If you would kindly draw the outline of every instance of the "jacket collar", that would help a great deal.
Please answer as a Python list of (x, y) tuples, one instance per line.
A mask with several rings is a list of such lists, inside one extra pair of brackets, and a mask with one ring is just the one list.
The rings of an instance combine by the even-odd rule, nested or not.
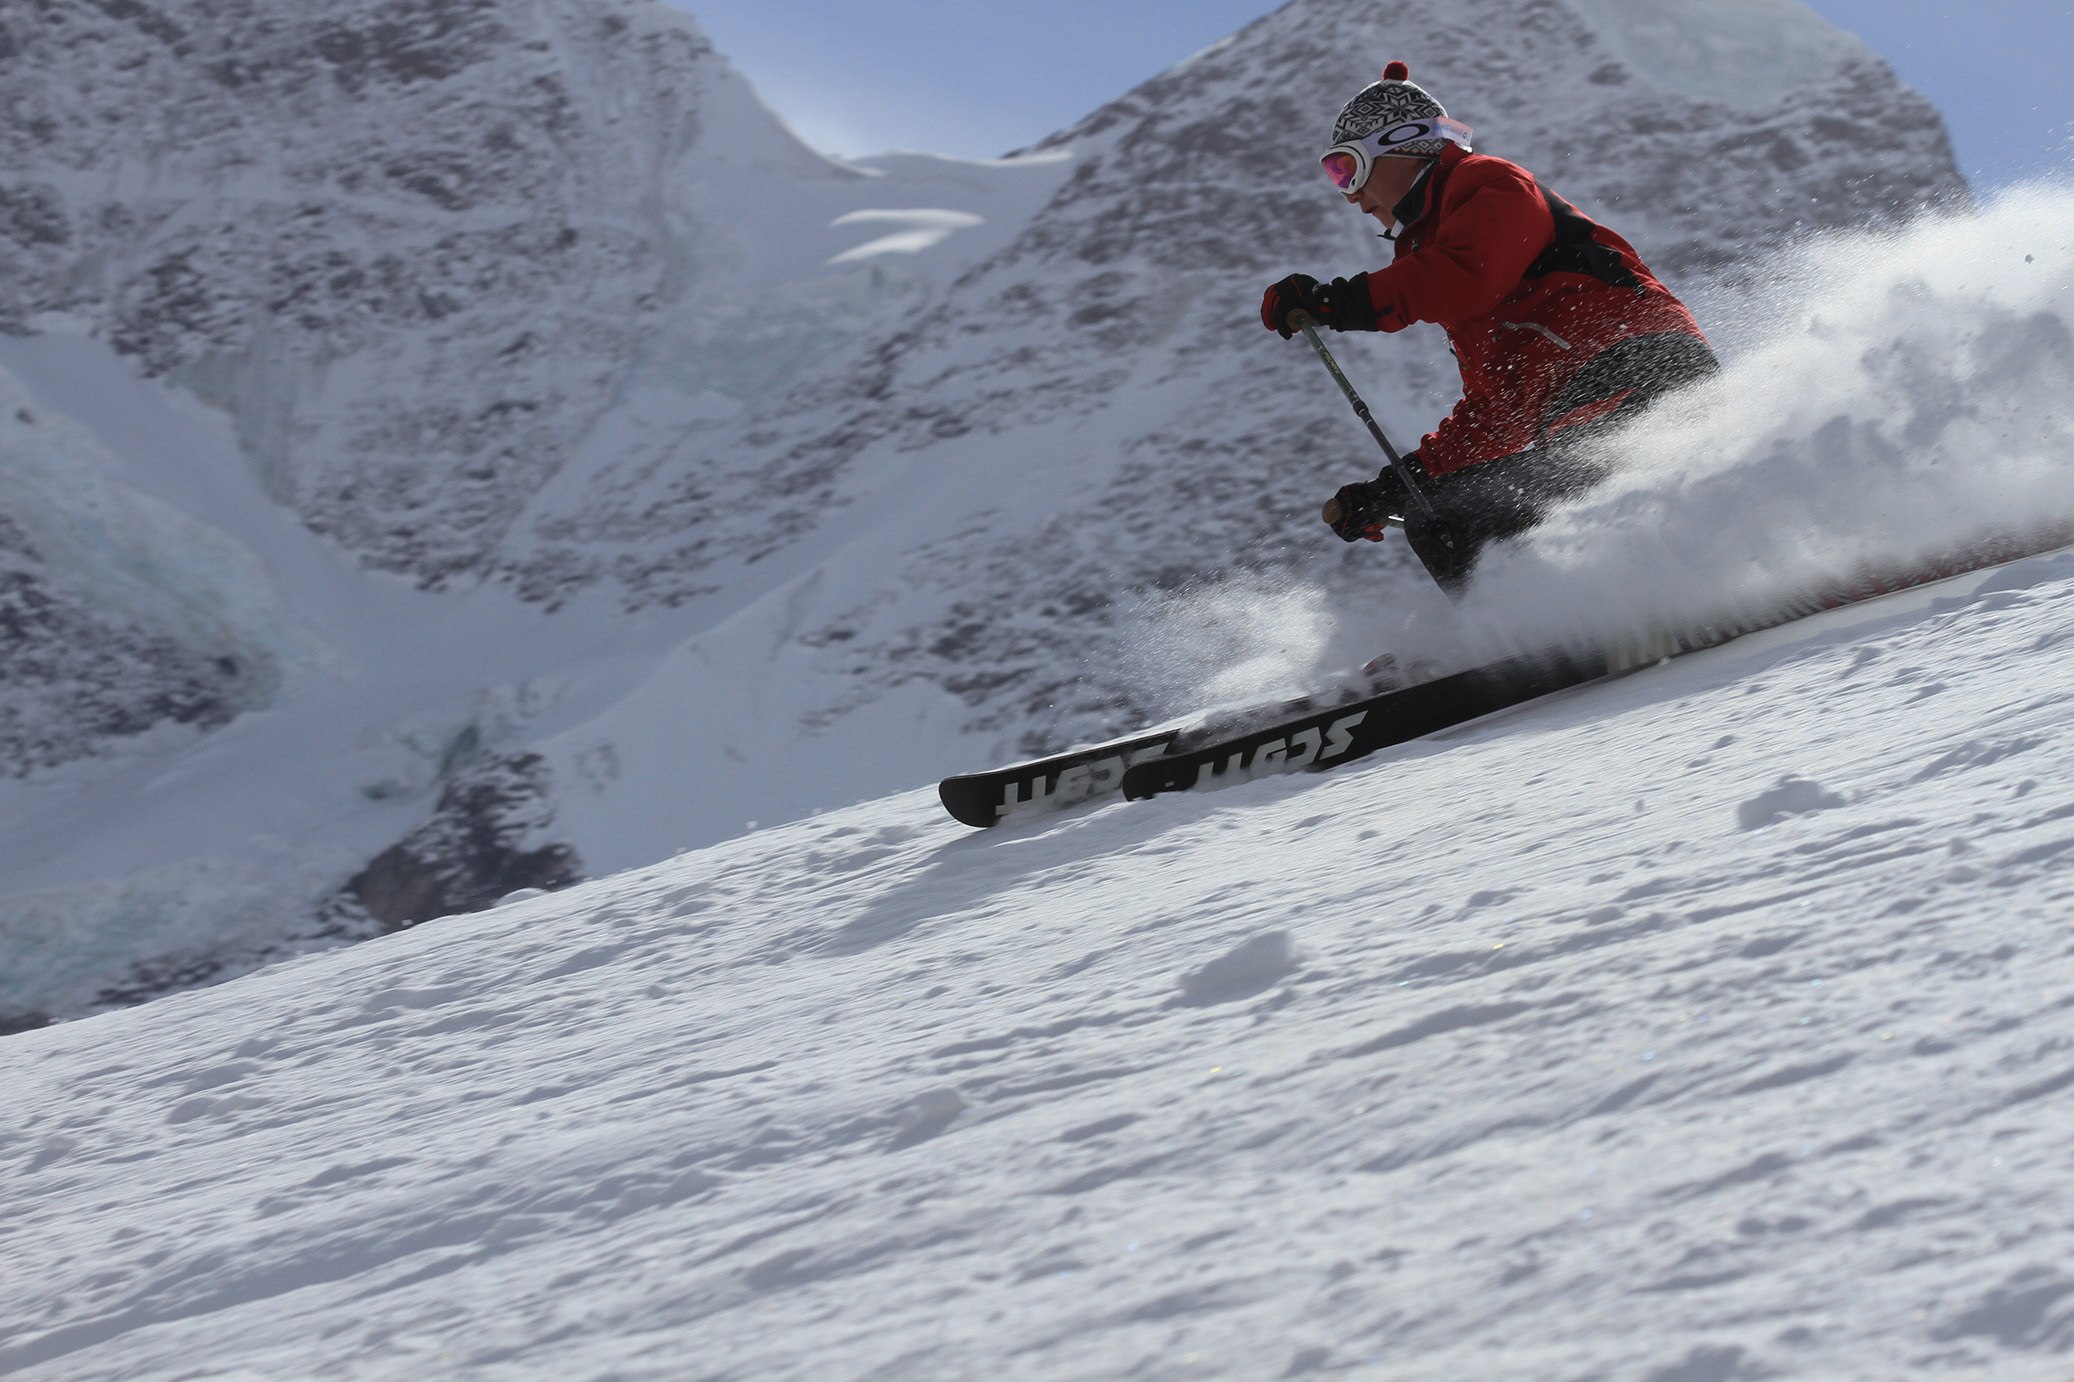
[(1405, 194), (1391, 210), (1391, 217), (1398, 225), (1400, 234), (1422, 219), (1430, 199), (1430, 188), (1438, 169), (1438, 160), (1427, 163)]
[(1413, 236), (1438, 214), (1445, 182), (1452, 169), (1470, 154), (1452, 143), (1434, 160), (1392, 212), (1399, 225), (1395, 238), (1402, 239)]

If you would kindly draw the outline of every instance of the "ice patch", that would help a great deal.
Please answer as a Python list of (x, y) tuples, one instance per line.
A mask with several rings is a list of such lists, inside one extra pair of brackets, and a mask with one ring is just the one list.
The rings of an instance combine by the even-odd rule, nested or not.
[(36, 1014), (72, 1015), (246, 972), (269, 960), (341, 943), (347, 937), (318, 935), (311, 920), (339, 870), (352, 862), (339, 851), (324, 850), (317, 861), (302, 861), (284, 842), (274, 842), (271, 854), (235, 861), (205, 858), (135, 872), (121, 879), (0, 897), (0, 1029)]
[(859, 263), (890, 254), (917, 254), (933, 249), (959, 231), (984, 225), (984, 218), (968, 212), (936, 209), (918, 210), (862, 210), (843, 215), (831, 222), (831, 230), (856, 226), (892, 227), (878, 238), (840, 253), (828, 260), (831, 267)]

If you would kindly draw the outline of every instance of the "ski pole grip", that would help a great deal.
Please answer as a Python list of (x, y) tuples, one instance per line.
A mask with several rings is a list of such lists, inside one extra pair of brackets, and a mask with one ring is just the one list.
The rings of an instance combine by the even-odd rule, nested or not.
[[(1321, 514), (1323, 521), (1337, 531), (1342, 515), (1342, 510), (1337, 496), (1325, 502)], [(1393, 514), (1382, 516), (1381, 525), (1386, 528), (1404, 528), (1404, 519)]]

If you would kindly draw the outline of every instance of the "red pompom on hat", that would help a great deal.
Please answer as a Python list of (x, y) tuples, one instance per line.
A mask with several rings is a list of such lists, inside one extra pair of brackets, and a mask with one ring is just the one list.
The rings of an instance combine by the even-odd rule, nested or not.
[(1410, 72), (1408, 64), (1400, 60), (1393, 60), (1387, 64), (1383, 76), (1383, 81), (1398, 82), (1404, 82), (1410, 80)]

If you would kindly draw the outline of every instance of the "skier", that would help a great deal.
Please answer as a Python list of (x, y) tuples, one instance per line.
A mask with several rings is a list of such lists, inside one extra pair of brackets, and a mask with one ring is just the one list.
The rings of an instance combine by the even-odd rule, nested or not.
[(1322, 169), (1350, 203), (1382, 223), (1396, 250), (1390, 266), (1325, 283), (1294, 273), (1266, 290), (1263, 323), (1287, 340), (1298, 311), (1335, 330), (1398, 332), (1417, 322), (1436, 322), (1448, 332), (1465, 390), (1453, 413), (1404, 458), (1436, 514), (1429, 519), (1390, 466), (1373, 480), (1344, 486), (1324, 508), (1325, 520), (1344, 541), (1382, 541), (1388, 518), (1401, 517), (1410, 545), (1442, 588), (1459, 596), (1484, 546), (1534, 527), (1553, 504), (1604, 479), (1587, 443), (1616, 417), (1625, 420), (1667, 391), (1719, 369), (1693, 314), (1657, 280), (1625, 239), (1588, 219), (1517, 164), (1471, 151), (1471, 132), (1411, 79), (1407, 64), (1395, 61), (1340, 112)]

